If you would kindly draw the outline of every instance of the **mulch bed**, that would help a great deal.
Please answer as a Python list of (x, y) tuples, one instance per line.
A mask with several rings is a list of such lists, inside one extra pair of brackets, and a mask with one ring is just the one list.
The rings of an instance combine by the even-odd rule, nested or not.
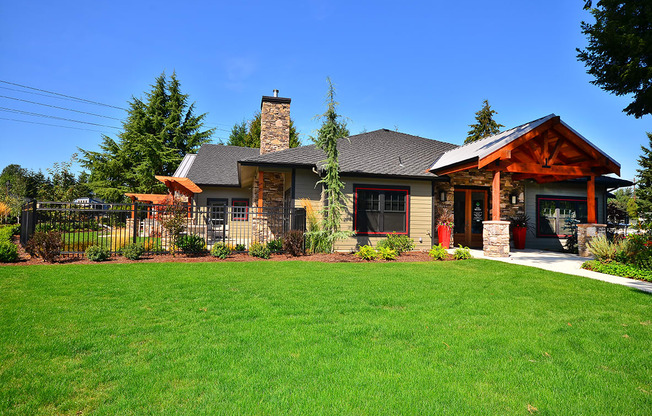
[[(130, 260), (118, 255), (113, 256), (103, 263), (113, 264), (134, 263), (167, 263), (227, 262), (272, 261), (313, 261), (329, 263), (371, 263), (404, 262), (415, 262), (432, 261), (425, 251), (414, 251), (412, 252), (404, 253), (395, 260), (388, 261), (382, 260), (365, 261), (350, 253), (312, 254), (295, 257), (284, 254), (272, 254), (271, 259), (261, 259), (250, 256), (245, 253), (236, 253), (224, 260), (208, 255), (193, 256), (181, 254), (173, 256), (169, 254), (153, 255), (145, 255), (139, 260)], [(19, 259), (16, 263), (0, 263), (0, 266), (45, 264), (42, 259), (31, 257), (18, 243)], [(98, 264), (87, 259), (83, 255), (73, 256), (62, 255), (55, 264)], [(452, 255), (446, 260), (453, 260)]]

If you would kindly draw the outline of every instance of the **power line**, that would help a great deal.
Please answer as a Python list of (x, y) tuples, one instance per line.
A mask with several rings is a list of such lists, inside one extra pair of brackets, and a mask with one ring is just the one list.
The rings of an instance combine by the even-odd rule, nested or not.
[(0, 98), (3, 98), (34, 104), (54, 108), (73, 112), (90, 115), (120, 121), (122, 121), (122, 119), (117, 118), (103, 115), (94, 113), (88, 112), (62, 107), (41, 103), (8, 96), (0, 95)]
[(79, 123), (86, 124), (103, 127), (106, 127), (120, 130), (122, 128), (101, 124), (65, 118), (54, 116), (38, 113), (31, 112), (3, 107), (0, 107), (0, 111), (5, 111), (15, 113), (28, 115), (33, 116), (49, 118), (66, 121)]
[(55, 92), (33, 87), (7, 81), (0, 80), (0, 82), (10, 85), (18, 86), (22, 88), (25, 88), (50, 94), (67, 98), (87, 103), (118, 109), (128, 111), (128, 110), (124, 108), (103, 103), (95, 101), (72, 96)]
[(43, 125), (48, 126), (65, 128), (70, 129), (82, 130), (89, 131), (98, 132), (106, 134), (107, 132), (102, 131), (93, 129), (82, 128), (78, 127), (66, 126), (47, 123), (36, 122), (32, 121), (15, 119), (11, 118), (0, 117), (0, 120), (5, 120), (25, 123), (32, 124)]

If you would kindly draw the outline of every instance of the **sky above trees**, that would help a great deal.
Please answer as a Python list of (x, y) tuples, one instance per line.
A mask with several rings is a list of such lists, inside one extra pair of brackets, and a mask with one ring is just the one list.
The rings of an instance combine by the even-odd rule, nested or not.
[[(346, 116), (351, 134), (383, 127), (461, 145), (485, 98), (498, 113), (494, 119), (507, 128), (554, 113), (622, 164), (622, 177), (633, 178), (641, 144), (649, 144), (645, 132), (652, 130), (651, 116), (636, 119), (622, 112), (630, 97), (616, 97), (593, 85), (584, 65), (577, 61), (575, 48), (587, 46), (579, 22), (593, 20), (581, 1), (556, 0), (548, 2), (315, 2), (109, 2), (3, 2), (0, 6), (0, 79), (125, 108), (132, 96), (142, 97), (158, 74), (176, 71), (183, 91), (196, 103), (196, 113), (208, 112), (207, 127), (217, 127), (213, 142), (227, 139), (231, 127), (260, 109), (260, 98), (279, 88), (281, 96), (292, 98), (292, 116), (305, 144), (320, 125), (314, 116), (323, 111), (327, 75), (337, 87), (340, 114)], [(68, 158), (79, 147), (92, 150), (101, 144), (101, 132), (115, 137), (118, 130), (127, 113), (123, 110), (19, 92), (16, 86), (0, 82), (0, 95), (90, 112), (119, 119), (100, 118), (0, 97), (1, 108), (39, 113), (105, 125), (97, 126), (0, 110), (0, 168), (13, 162), (30, 169), (43, 169)], [(93, 130), (78, 130), (12, 121), (7, 118)]]

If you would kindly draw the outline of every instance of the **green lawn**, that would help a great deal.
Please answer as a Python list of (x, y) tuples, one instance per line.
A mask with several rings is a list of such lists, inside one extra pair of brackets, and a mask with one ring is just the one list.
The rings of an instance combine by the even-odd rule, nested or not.
[(293, 262), (127, 264), (0, 267), (0, 415), (105, 414), (324, 414), (345, 415), (430, 414), (649, 415), (652, 407), (652, 296), (621, 286), (497, 262), (474, 260), (463, 262), (340, 264)]

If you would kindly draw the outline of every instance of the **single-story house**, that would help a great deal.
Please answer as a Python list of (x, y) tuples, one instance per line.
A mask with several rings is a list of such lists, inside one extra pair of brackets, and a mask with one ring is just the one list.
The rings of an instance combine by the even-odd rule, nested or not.
[[(499, 245), (498, 255), (505, 255), (505, 241), (494, 236), (509, 233), (507, 220), (519, 214), (530, 216), (530, 229), (526, 247), (560, 250), (569, 231), (565, 219), (572, 217), (589, 224), (606, 224), (606, 194), (617, 187), (628, 186), (632, 183), (607, 174), (620, 174), (620, 165), (553, 113), (495, 135), (463, 146), (384, 129), (353, 135), (338, 141), (339, 161), (347, 198), (342, 229), (353, 232), (353, 236), (337, 243), (336, 250), (353, 250), (359, 245), (374, 244), (389, 233), (405, 234), (413, 238), (418, 249), (426, 249), (437, 243), (437, 210), (443, 208), (454, 215), (453, 243), (473, 247)], [(262, 96), (261, 111), (261, 149), (209, 144), (203, 145), (196, 154), (187, 154), (173, 176), (160, 178), (171, 190), (186, 196), (191, 204), (199, 206), (230, 206), (245, 211), (258, 207), (294, 208), (303, 207), (308, 200), (315, 210), (321, 209), (324, 203), (323, 188), (318, 182), (323, 174), (322, 165), (326, 155), (314, 145), (289, 148), (290, 99), (275, 96)]]

